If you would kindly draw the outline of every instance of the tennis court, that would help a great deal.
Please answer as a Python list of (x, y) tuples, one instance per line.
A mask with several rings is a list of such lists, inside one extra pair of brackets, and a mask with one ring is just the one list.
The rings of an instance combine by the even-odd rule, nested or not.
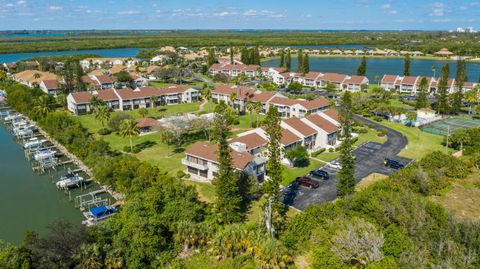
[(437, 121), (426, 125), (419, 128), (423, 131), (434, 134), (441, 135), (447, 135), (447, 133), (452, 133), (460, 129), (480, 128), (480, 120), (473, 119), (459, 118), (448, 118), (448, 119)]

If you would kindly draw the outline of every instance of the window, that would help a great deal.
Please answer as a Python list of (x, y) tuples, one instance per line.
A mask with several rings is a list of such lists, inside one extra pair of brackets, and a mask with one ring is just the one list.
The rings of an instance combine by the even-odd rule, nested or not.
[(200, 174), (199, 175), (206, 178), (207, 176), (208, 178), (208, 170), (199, 170)]

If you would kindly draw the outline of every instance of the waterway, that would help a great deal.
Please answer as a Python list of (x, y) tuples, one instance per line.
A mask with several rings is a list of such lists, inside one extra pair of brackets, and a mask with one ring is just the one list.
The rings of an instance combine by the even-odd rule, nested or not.
[(102, 57), (119, 57), (123, 58), (136, 57), (140, 49), (141, 48), (120, 48), (116, 49), (107, 49), (85, 50), (67, 51), (45, 52), (20, 53), (10, 54), (0, 54), (0, 63), (9, 62), (15, 62), (21, 60), (28, 59), (33, 57), (44, 56), (72, 55), (81, 54), (96, 54)]
[[(329, 72), (333, 72), (345, 74), (355, 74), (358, 66), (362, 58), (334, 57), (310, 57), (310, 71)], [(377, 75), (381, 77), (385, 74), (403, 74), (403, 66), (404, 60), (401, 58), (367, 58), (367, 76), (372, 84), (374, 83), (374, 79)], [(456, 72), (456, 61), (440, 60), (411, 59), (410, 71), (411, 75), (428, 76), (433, 76), (432, 66), (435, 66), (435, 76), (439, 76), (442, 66), (448, 62), (450, 66), (450, 77), (454, 77)], [(468, 81), (477, 82), (480, 75), (480, 63), (467, 63), (467, 71)], [(280, 64), (278, 59), (274, 59), (268, 61), (262, 62), (262, 66), (269, 66), (276, 67)], [(292, 70), (296, 70), (297, 66), (297, 59), (292, 57)]]
[(73, 202), (69, 200), (69, 196), (56, 188), (51, 179), (57, 180), (60, 176), (64, 175), (66, 171), (62, 169), (44, 175), (40, 175), (32, 171), (31, 163), (26, 159), (21, 145), (14, 140), (13, 136), (3, 123), (0, 123), (0, 240), (14, 244), (18, 244), (23, 238), (26, 230), (34, 230), (42, 234), (47, 230), (46, 227), (54, 221), (60, 219), (64, 219), (73, 223), (80, 223), (83, 219), (80, 210), (75, 208)]

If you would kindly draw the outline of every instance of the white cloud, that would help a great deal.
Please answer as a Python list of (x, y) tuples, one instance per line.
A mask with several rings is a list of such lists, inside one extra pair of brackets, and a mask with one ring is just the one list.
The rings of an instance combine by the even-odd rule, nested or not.
[(59, 11), (63, 10), (63, 8), (59, 6), (51, 5), (53, 6), (50, 6), (47, 8), (51, 11)]
[(436, 2), (432, 3), (432, 6), (436, 8), (441, 8), (445, 6), (446, 5), (442, 2)]
[(217, 12), (213, 13), (214, 16), (223, 17), (229, 16), (233, 16), (238, 14), (237, 12), (221, 11), (222, 12)]
[(20, 0), (16, 2), (18, 6), (19, 5), (23, 5), (22, 6), (26, 5), (27, 1), (24, 0)]
[(244, 16), (251, 17), (260, 17), (278, 18), (282, 18), (286, 17), (286, 14), (282, 13), (278, 13), (273, 11), (267, 10), (259, 10), (249, 9), (243, 13)]
[(130, 10), (128, 11), (121, 11), (117, 12), (117, 15), (136, 15), (141, 13), (138, 11)]
[(382, 9), (387, 9), (391, 8), (391, 4), (384, 4), (382, 5), (381, 6)]
[(434, 9), (433, 10), (431, 14), (430, 12), (430, 16), (443, 16), (444, 14), (444, 12), (443, 8), (436, 8)]
[(189, 8), (185, 9), (173, 9), (171, 13), (172, 16), (178, 16), (195, 17), (202, 17), (206, 15), (201, 9), (194, 9)]
[(389, 11), (388, 12), (388, 13), (393, 15), (398, 14), (398, 11), (396, 10), (391, 10)]
[(11, 3), (9, 3), (4, 6), (8, 7), (12, 7), (15, 5)]

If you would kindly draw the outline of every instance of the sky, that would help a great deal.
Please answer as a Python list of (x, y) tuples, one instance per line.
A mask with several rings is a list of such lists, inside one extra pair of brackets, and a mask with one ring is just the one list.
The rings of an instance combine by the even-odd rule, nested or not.
[(446, 1), (404, 0), (299, 0), (295, 1), (275, 0), (238, 0), (234, 1), (212, 0), (160, 0), (156, 1), (146, 0), (85, 0), (81, 1), (67, 0), (0, 0), (0, 30), (77, 30), (100, 29), (309, 29), (354, 30), (447, 30), (470, 26), (480, 29), (480, 0), (452, 0)]

